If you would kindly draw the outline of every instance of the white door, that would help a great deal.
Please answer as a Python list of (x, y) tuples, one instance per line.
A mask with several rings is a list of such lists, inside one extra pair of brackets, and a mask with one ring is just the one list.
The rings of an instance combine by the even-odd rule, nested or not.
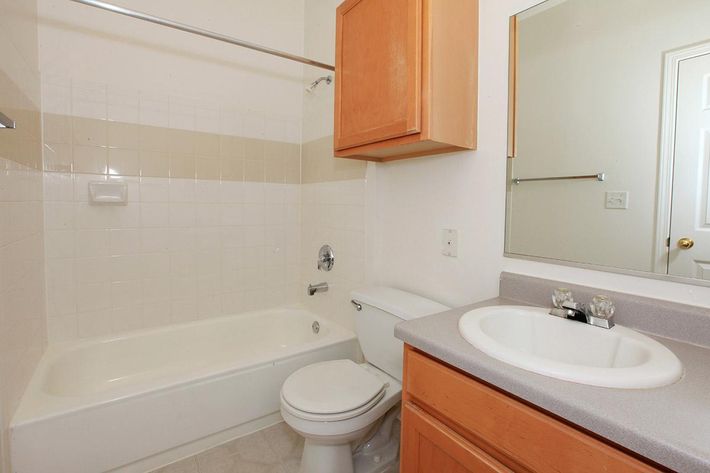
[(708, 191), (710, 176), (710, 53), (682, 61), (679, 68), (676, 127), (676, 145), (675, 150), (669, 260), (669, 274), (673, 275), (710, 280), (710, 195)]

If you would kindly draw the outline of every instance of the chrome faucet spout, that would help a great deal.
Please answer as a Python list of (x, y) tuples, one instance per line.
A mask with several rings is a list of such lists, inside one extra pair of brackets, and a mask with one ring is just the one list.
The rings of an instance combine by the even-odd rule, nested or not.
[(549, 313), (555, 316), (585, 323), (592, 326), (610, 329), (615, 325), (613, 321), (613, 316), (615, 308), (611, 300), (605, 296), (595, 296), (589, 305), (576, 302), (572, 299), (571, 292), (565, 289), (558, 289), (553, 296), (553, 302), (554, 306)]
[(312, 296), (320, 292), (327, 292), (328, 290), (328, 284), (327, 282), (323, 282), (314, 285), (310, 283), (307, 289), (307, 295)]

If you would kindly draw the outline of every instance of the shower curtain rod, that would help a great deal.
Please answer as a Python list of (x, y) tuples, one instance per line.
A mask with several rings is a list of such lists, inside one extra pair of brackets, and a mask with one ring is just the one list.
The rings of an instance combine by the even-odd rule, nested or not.
[(241, 40), (228, 36), (165, 19), (97, 0), (70, 0), (70, 1), (90, 6), (115, 13), (150, 22), (182, 31), (213, 39), (257, 51), (331, 71), (335, 70), (334, 66), (323, 63), (303, 57), (295, 55)]

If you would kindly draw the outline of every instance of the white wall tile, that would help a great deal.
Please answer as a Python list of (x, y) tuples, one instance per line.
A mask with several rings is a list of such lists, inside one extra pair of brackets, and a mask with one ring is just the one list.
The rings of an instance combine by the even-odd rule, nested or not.
[(79, 314), (86, 312), (92, 312), (110, 308), (111, 299), (110, 282), (77, 282), (77, 310)]
[(107, 335), (112, 332), (112, 325), (111, 310), (99, 310), (97, 311), (82, 312), (77, 315), (77, 336), (81, 338), (94, 337)]
[(110, 314), (112, 333), (121, 332), (132, 331), (144, 328), (145, 324), (143, 320), (143, 314), (141, 306), (137, 308), (133, 307), (112, 308)]
[(243, 217), (242, 224), (249, 226), (263, 226), (266, 222), (266, 208), (264, 204), (246, 203), (243, 206)]
[(140, 225), (143, 229), (150, 227), (168, 227), (170, 224), (170, 203), (141, 203), (140, 207), (141, 211), (140, 218)]
[[(111, 306), (114, 308), (139, 307), (142, 305), (143, 292), (142, 289), (142, 280), (132, 280), (128, 281), (115, 281), (111, 283)], [(138, 313), (139, 317), (141, 313), (139, 309)]]
[(143, 267), (143, 255), (120, 255), (110, 257), (109, 266), (110, 281), (119, 281), (137, 279), (142, 275)]
[(142, 177), (140, 183), (140, 198), (141, 202), (159, 202), (166, 203), (170, 201), (170, 179), (158, 178)]
[(243, 136), (243, 120), (241, 112), (236, 110), (220, 109), (219, 113), (220, 115), (220, 127), (219, 129), (221, 134), (239, 136)]
[(92, 336), (186, 321), (297, 301), (296, 291), (286, 289), (300, 286), (301, 275), (293, 269), (300, 260), (300, 193), (298, 184), (270, 184), (207, 180), (155, 178), (125, 179), (129, 184), (129, 204), (121, 206), (96, 205), (87, 201), (89, 181), (105, 178), (93, 175), (48, 173), (45, 188), (52, 199), (45, 202), (47, 262), (47, 291), (51, 317), (57, 318), (50, 332), (53, 341)]
[(220, 188), (221, 202), (226, 203), (239, 203), (244, 201), (245, 187), (251, 183), (245, 183), (233, 181), (226, 181), (221, 184)]
[(44, 190), (44, 200), (53, 202), (58, 201), (70, 202), (74, 200), (73, 174), (67, 173), (46, 173), (43, 180)]
[(47, 202), (45, 205), (45, 230), (69, 230), (74, 228), (75, 218), (75, 207), (72, 203), (62, 202)]
[(77, 315), (73, 314), (63, 316), (49, 317), (47, 320), (47, 337), (55, 342), (61, 342), (75, 339), (78, 335)]
[(195, 205), (192, 203), (179, 202), (175, 203), (171, 203), (169, 207), (169, 222), (171, 227), (194, 227), (196, 222), (195, 209)]
[(135, 254), (142, 251), (142, 243), (141, 232), (139, 228), (128, 228), (124, 229), (109, 229), (109, 250), (111, 255)]
[(170, 124), (170, 109), (169, 96), (165, 95), (145, 92), (141, 92), (139, 96), (139, 112), (140, 124), (159, 127), (168, 127)]
[[(316, 269), (315, 261), (320, 246), (327, 243), (333, 247), (336, 255), (336, 264), (327, 277), (330, 287), (329, 292), (317, 297), (309, 297), (302, 291), (297, 291), (302, 303), (312, 310), (345, 326), (354, 329), (354, 318), (349, 305), (349, 292), (365, 283), (367, 259), (367, 223), (365, 219), (367, 208), (366, 180), (362, 179), (346, 181), (316, 183), (302, 185), (300, 212), (301, 216), (300, 237), (287, 239), (290, 250), (286, 250), (286, 258), (290, 261), (294, 256), (297, 262), (300, 257), (301, 287), (323, 279), (323, 274)], [(288, 215), (297, 210), (293, 207), (287, 207), (285, 220), (289, 219)], [(300, 248), (292, 247), (300, 244)]]
[(113, 86), (108, 86), (107, 91), (107, 118), (112, 121), (128, 123), (140, 123), (140, 95), (138, 91), (120, 88)]
[(76, 230), (74, 235), (75, 239), (76, 257), (84, 257), (109, 256), (109, 230), (103, 229), (99, 229), (97, 230)]
[(45, 255), (49, 258), (73, 257), (75, 253), (75, 245), (74, 230), (50, 230), (46, 232), (45, 241)]
[(197, 131), (210, 133), (214, 133), (220, 130), (220, 115), (218, 106), (208, 107), (198, 105), (195, 107), (194, 114), (194, 130)]
[(170, 179), (169, 184), (169, 202), (176, 202), (191, 203), (195, 201), (195, 180), (189, 179)]
[[(228, 183), (221, 184), (217, 182), (209, 180), (195, 180), (195, 202), (202, 203), (219, 203), (221, 200), (222, 190), (222, 186)], [(241, 182), (227, 181), (229, 184), (233, 183), (241, 186)]]
[(147, 303), (142, 308), (143, 323), (146, 328), (168, 325), (171, 321), (171, 303), (167, 300), (157, 303)]
[(105, 120), (107, 117), (107, 86), (103, 84), (94, 83), (75, 80), (72, 83), (72, 114), (79, 117), (92, 118)]

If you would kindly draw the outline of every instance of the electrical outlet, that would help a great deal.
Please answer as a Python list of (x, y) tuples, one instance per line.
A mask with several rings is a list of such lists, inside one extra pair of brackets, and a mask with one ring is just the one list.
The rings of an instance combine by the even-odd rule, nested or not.
[(606, 193), (605, 208), (610, 209), (628, 209), (629, 191), (611, 191)]
[(444, 229), (442, 235), (442, 254), (446, 256), (453, 257), (457, 257), (458, 251), (458, 231), (455, 229)]

